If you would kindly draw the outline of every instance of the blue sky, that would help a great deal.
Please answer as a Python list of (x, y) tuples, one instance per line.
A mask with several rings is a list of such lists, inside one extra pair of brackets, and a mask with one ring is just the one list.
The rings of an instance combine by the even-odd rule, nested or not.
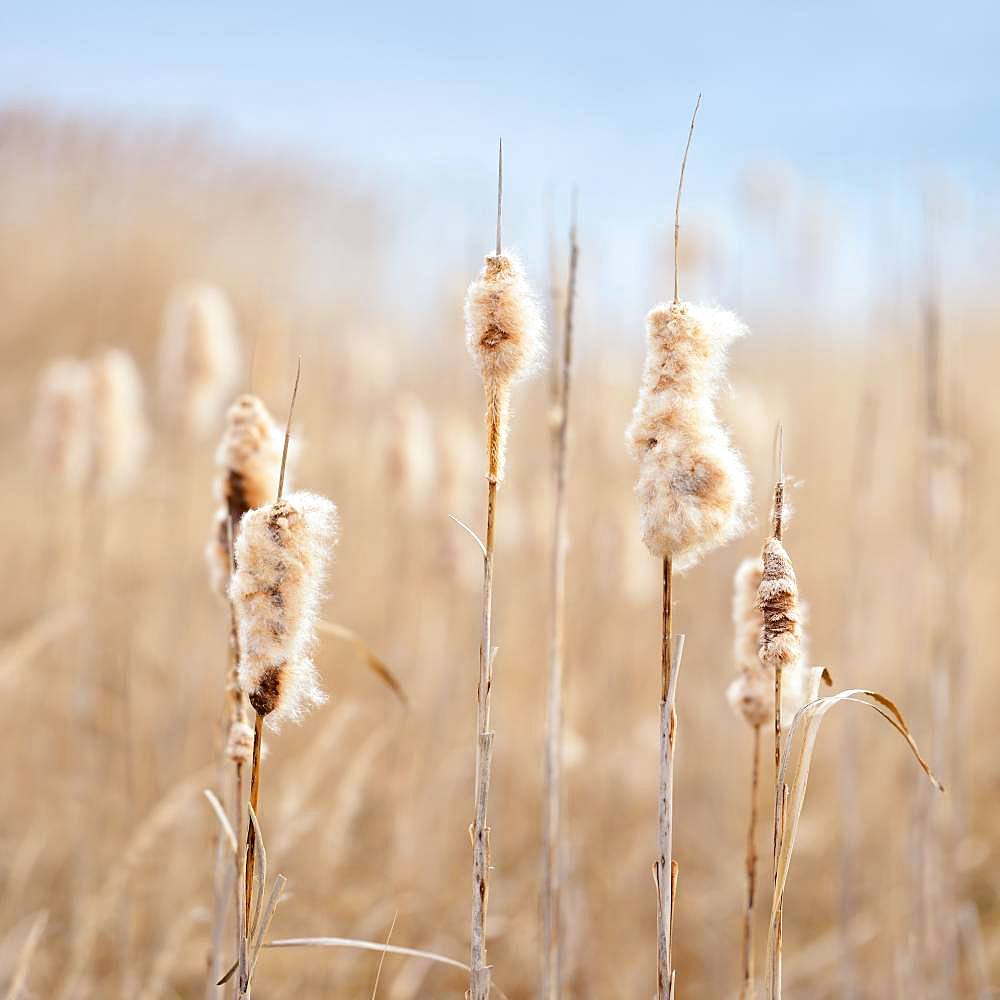
[(1000, 74), (996, 66), (1000, 5), (979, 0), (944, 3), (837, 3), (406, 4), (189, 4), (150, 5), (46, 3), (5, 10), (0, 38), (0, 101), (40, 100), (55, 106), (145, 118), (202, 120), (233, 142), (292, 151), (353, 170), (361, 183), (386, 191), (403, 218), (399, 239), (407, 245), (431, 227), (456, 257), (489, 228), (496, 137), (503, 133), (507, 152), (507, 232), (535, 254), (544, 241), (543, 205), (565, 205), (571, 184), (580, 186), (582, 220), (628, 301), (647, 292), (641, 261), (666, 230), (680, 150), (694, 97), (705, 93), (684, 202), (692, 214), (723, 224), (732, 211), (733, 187), (748, 163), (781, 162), (801, 178), (860, 245), (873, 218), (889, 214), (906, 220), (926, 177), (946, 175), (964, 191), (978, 216), (997, 192), (997, 154), (1000, 149)]

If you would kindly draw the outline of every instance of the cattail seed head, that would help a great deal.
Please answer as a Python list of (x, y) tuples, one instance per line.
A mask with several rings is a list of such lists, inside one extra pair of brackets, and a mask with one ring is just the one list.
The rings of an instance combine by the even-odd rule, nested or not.
[(799, 664), (803, 654), (803, 610), (800, 605), (796, 578), (790, 558), (780, 540), (771, 536), (764, 545), (762, 556), (762, 576), (758, 594), (758, 605), (762, 618), (760, 633), (759, 654), (761, 664), (770, 669), (783, 669)]
[(759, 557), (742, 560), (734, 576), (732, 613), (734, 628), (734, 662), (738, 670), (745, 671), (760, 668), (759, 648), (762, 619), (758, 601), (758, 593), (763, 573), (762, 561)]
[(239, 377), (240, 352), (233, 313), (228, 300), (220, 290), (210, 285), (186, 285), (178, 288), (169, 297), (164, 315), (160, 354), (161, 395), (170, 416), (195, 435), (203, 435), (213, 427), (227, 399), (231, 397)]
[(58, 358), (49, 363), (41, 374), (32, 426), (33, 451), (45, 472), (72, 489), (82, 488), (88, 477), (92, 466), (92, 398), (93, 390), (91, 372), (86, 363), (70, 358)]
[(135, 480), (148, 445), (149, 433), (143, 406), (143, 386), (141, 376), (132, 357), (125, 351), (115, 349), (108, 351), (92, 363), (93, 413), (93, 477), (99, 491), (107, 495), (117, 494), (128, 488)]
[(247, 764), (251, 761), (254, 738), (254, 729), (244, 721), (240, 720), (235, 720), (230, 724), (225, 753), (228, 759), (236, 763)]
[(758, 592), (763, 572), (761, 558), (749, 558), (740, 563), (734, 577), (733, 597), (734, 661), (739, 675), (729, 686), (726, 693), (729, 704), (753, 728), (759, 727), (773, 714), (773, 695), (774, 681), (759, 661), (758, 650), (762, 618), (758, 603)]
[(747, 332), (745, 327), (733, 314), (709, 307), (678, 303), (654, 307), (647, 319), (647, 353), (639, 394), (625, 438), (630, 454), (641, 464), (635, 490), (640, 500), (641, 535), (650, 553), (660, 558), (673, 557), (675, 569), (682, 570), (696, 564), (704, 554), (739, 535), (745, 527), (749, 502), (749, 475), (715, 414), (714, 402), (724, 375), (727, 345)]
[(303, 491), (245, 513), (236, 545), (236, 570), (229, 588), (238, 626), (240, 658), (239, 681), (256, 713), (267, 716), (272, 729), (286, 719), (298, 720), (308, 708), (326, 701), (309, 653), (315, 640), (315, 622), (328, 560), (337, 535), (337, 511), (328, 499)]
[(774, 692), (773, 682), (765, 670), (758, 665), (755, 668), (741, 671), (739, 675), (729, 686), (726, 691), (727, 699), (732, 709), (744, 718), (751, 727), (756, 728), (767, 722), (773, 714)]
[(466, 343), (470, 354), (483, 379), (487, 405), (487, 423), (489, 431), (489, 470), (491, 478), (502, 479), (509, 420), (509, 397), (512, 383), (532, 373), (541, 360), (544, 350), (544, 326), (537, 299), (528, 285), (520, 262), (513, 256), (501, 254), (487, 256), (481, 273), (468, 289), (465, 302)]
[[(229, 522), (233, 527), (234, 541), (244, 514), (250, 509), (263, 506), (275, 495), (280, 475), (284, 434), (260, 399), (248, 393), (237, 398), (227, 411), (225, 427), (215, 456), (219, 471), (215, 483), (215, 494), (221, 505), (214, 517), (213, 530), (206, 551), (214, 589), (225, 596), (230, 573), (229, 536)], [(286, 485), (289, 481), (288, 467), (292, 467), (297, 450), (296, 442), (291, 440), (286, 473)]]

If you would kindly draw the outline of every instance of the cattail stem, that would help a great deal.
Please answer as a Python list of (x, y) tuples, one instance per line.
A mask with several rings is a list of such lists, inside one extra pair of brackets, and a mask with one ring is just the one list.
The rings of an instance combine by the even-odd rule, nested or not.
[[(262, 736), (264, 716), (256, 712), (255, 718), (250, 791), (250, 805), (255, 815), (258, 811), (260, 786), (260, 769)], [(252, 819), (248, 818), (247, 841), (247, 858), (245, 880), (245, 922), (246, 934), (249, 939), (250, 933), (250, 920), (255, 859), (255, 837)]]
[(672, 847), (673, 817), (673, 775), (676, 726), (675, 706), (677, 675), (679, 671), (683, 637), (679, 636), (675, 647), (672, 624), (672, 603), (673, 569), (672, 558), (668, 556), (663, 560), (663, 585), (660, 722), (660, 776), (659, 780), (658, 841), (659, 853), (655, 868), (658, 897), (658, 947), (657, 1000), (670, 1000), (673, 994), (674, 971), (672, 961), (673, 921), (674, 906), (673, 889), (674, 881)]
[(757, 851), (756, 842), (758, 814), (757, 805), (760, 769), (761, 727), (756, 725), (753, 729), (753, 741), (750, 788), (750, 805), (746, 849), (746, 902), (742, 929), (741, 948), (742, 987), (739, 1000), (752, 1000), (754, 973), (753, 938), (753, 914), (756, 892)]
[(491, 639), (498, 464), (495, 455), (494, 442), (499, 440), (500, 429), (491, 418), (489, 430), (490, 471), (488, 489), (487, 526), (485, 546), (482, 629), (477, 709), (476, 779), (472, 836), (473, 848), (473, 867), (470, 981), (470, 1000), (489, 1000), (491, 974), (487, 965), (486, 922), (491, 854), (490, 845), (490, 830), (487, 824), (488, 799), (492, 773), (492, 751), (493, 733), (491, 727), (493, 675), (493, 655)]
[(561, 921), (560, 906), (561, 884), (560, 846), (561, 796), (562, 694), (565, 642), (565, 600), (567, 537), (566, 489), (568, 468), (569, 406), (572, 363), (573, 312), (578, 254), (575, 222), (570, 233), (570, 256), (562, 342), (561, 365), (554, 408), (558, 421), (555, 428), (555, 482), (553, 538), (551, 577), (552, 613), (548, 689), (544, 746), (543, 884), (543, 925), (542, 1000), (557, 1000), (561, 993)]

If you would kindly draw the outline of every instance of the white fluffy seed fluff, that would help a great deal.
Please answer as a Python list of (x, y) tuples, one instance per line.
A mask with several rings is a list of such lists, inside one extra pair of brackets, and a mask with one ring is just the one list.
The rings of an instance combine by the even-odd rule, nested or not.
[(248, 764), (251, 760), (254, 737), (254, 730), (244, 721), (237, 719), (230, 724), (225, 753), (228, 759), (236, 763)]
[[(216, 462), (219, 469), (213, 488), (220, 506), (214, 515), (212, 533), (205, 551), (214, 590), (226, 596), (230, 573), (228, 526), (231, 518), (233, 526), (234, 542), (242, 519), (246, 511), (263, 505), (276, 495), (284, 443), (284, 432), (273, 419), (263, 402), (255, 396), (246, 393), (238, 398), (227, 410), (225, 426), (216, 454)], [(297, 450), (296, 442), (291, 440), (284, 484), (289, 487)]]
[(143, 403), (144, 393), (141, 375), (131, 355), (121, 349), (111, 349), (92, 362), (93, 410), (93, 477), (98, 490), (107, 495), (119, 494), (130, 487), (136, 479), (148, 446), (149, 434)]
[(72, 489), (82, 488), (89, 477), (92, 465), (92, 399), (93, 391), (91, 370), (84, 362), (71, 358), (57, 358), (47, 365), (40, 377), (31, 434), (34, 456), (46, 473)]
[(770, 670), (790, 668), (801, 664), (803, 659), (803, 609), (800, 604), (795, 573), (790, 557), (779, 539), (772, 537), (765, 543), (762, 554), (762, 576), (758, 594), (758, 605), (762, 615), (759, 645), (760, 662)]
[(469, 287), (465, 301), (466, 342), (470, 355), (483, 379), (486, 400), (490, 476), (502, 479), (509, 420), (510, 389), (513, 383), (536, 370), (544, 354), (544, 325), (537, 298), (529, 286), (519, 260), (510, 254), (487, 255), (482, 272)]
[(635, 491), (640, 500), (641, 536), (651, 554), (659, 558), (672, 557), (675, 569), (682, 570), (696, 564), (704, 554), (738, 536), (746, 526), (750, 490), (749, 475), (715, 414), (715, 401), (724, 377), (728, 344), (748, 331), (742, 322), (730, 313), (712, 307), (677, 303), (654, 307), (647, 319), (647, 353), (638, 398), (626, 435), (627, 448), (640, 465)]
[(227, 297), (217, 288), (202, 283), (179, 286), (170, 294), (165, 308), (160, 351), (160, 386), (164, 404), (170, 417), (191, 434), (203, 435), (213, 429), (227, 400), (231, 398), (239, 379), (240, 351), (233, 312)]
[(744, 559), (735, 572), (733, 590), (734, 662), (739, 675), (727, 688), (727, 698), (731, 707), (752, 727), (759, 727), (773, 715), (773, 679), (761, 665), (758, 650), (762, 618), (758, 603), (758, 592), (764, 570), (760, 557)]
[(237, 619), (240, 655), (239, 676), (241, 685), (255, 711), (265, 716), (272, 729), (287, 719), (298, 720), (311, 707), (325, 701), (310, 654), (315, 641), (315, 622), (330, 554), (337, 537), (337, 511), (328, 499), (308, 492), (298, 492), (245, 514), (236, 544), (236, 568), (229, 591)]

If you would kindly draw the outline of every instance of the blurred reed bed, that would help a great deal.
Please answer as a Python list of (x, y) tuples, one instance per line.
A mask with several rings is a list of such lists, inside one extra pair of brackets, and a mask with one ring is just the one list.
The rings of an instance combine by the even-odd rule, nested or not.
[[(381, 305), (383, 218), (346, 186), (221, 150), (196, 134), (126, 131), (9, 112), (0, 123), (3, 337), (4, 551), (12, 581), (0, 623), (0, 683), (13, 710), (0, 738), (11, 767), (4, 787), (0, 983), (12, 984), (27, 953), (29, 988), (40, 996), (203, 996), (210, 941), (215, 818), (203, 799), (223, 750), (228, 613), (212, 593), (202, 554), (218, 503), (211, 490), (222, 417), (203, 441), (179, 446), (157, 390), (164, 308), (174, 290), (193, 280), (222, 289), (231, 305), (242, 361), (235, 392), (252, 392), (281, 421), (298, 353), (304, 357), (295, 431), (302, 444), (295, 483), (336, 498), (342, 529), (332, 590), (337, 622), (363, 636), (401, 679), (405, 708), (346, 644), (320, 635), (314, 662), (330, 701), (270, 742), (262, 818), (271, 869), (289, 879), (272, 937), (339, 936), (392, 942), (463, 959), (468, 945), (470, 730), (481, 607), (481, 552), (448, 516), (485, 523), (479, 381), (462, 346), (460, 274), (421, 328), (437, 328), (434, 352), (401, 334)], [(761, 550), (770, 501), (771, 437), (778, 418), (786, 420), (785, 466), (796, 476), (795, 574), (811, 606), (810, 661), (828, 665), (839, 686), (891, 691), (936, 767), (940, 658), (931, 656), (943, 578), (958, 590), (964, 676), (949, 759), (961, 759), (962, 816), (950, 794), (922, 802), (918, 855), (906, 820), (919, 793), (909, 755), (866, 717), (831, 716), (813, 762), (785, 903), (783, 983), (787, 997), (839, 997), (849, 955), (856, 997), (912, 996), (925, 955), (955, 926), (950, 995), (970, 996), (1000, 975), (998, 760), (988, 750), (999, 699), (993, 673), (998, 540), (986, 527), (1000, 483), (1000, 412), (990, 390), (997, 302), (942, 299), (939, 378), (947, 438), (961, 441), (961, 519), (946, 521), (951, 488), (933, 486), (947, 559), (928, 548), (929, 467), (923, 316), (910, 303), (887, 304), (879, 324), (831, 344), (816, 327), (775, 328), (758, 309), (746, 316), (756, 335), (733, 344), (719, 412), (753, 476), (757, 527), (685, 576), (675, 602), (687, 635), (673, 852), (683, 863), (672, 959), (685, 997), (738, 995), (750, 757), (747, 727), (723, 703), (734, 674), (729, 602), (736, 566)], [(648, 869), (655, 843), (658, 738), (660, 566), (637, 544), (634, 464), (620, 445), (643, 362), (638, 320), (612, 328), (577, 310), (566, 633), (562, 978), (567, 997), (632, 997), (652, 993), (657, 909)], [(495, 829), (488, 929), (494, 982), (511, 998), (536, 995), (541, 957), (540, 866), (552, 499), (547, 384), (525, 384), (510, 431), (494, 607), (503, 664), (493, 708), (498, 734), (489, 809)], [(87, 366), (110, 350), (127, 350), (141, 375), (148, 438), (126, 487), (103, 493), (87, 475), (62, 476), (31, 432), (39, 380), (59, 355)], [(370, 995), (380, 956), (352, 950), (268, 950), (257, 967), (255, 996)], [(379, 997), (461, 996), (469, 975), (430, 961), (385, 956)], [(423, 412), (414, 444), (390, 456), (383, 429), (404, 397)], [(855, 826), (840, 807), (847, 727), (853, 743)], [(760, 822), (760, 899), (770, 884), (767, 821)], [(398, 469), (410, 461), (427, 487), (401, 489)], [(68, 368), (69, 408), (47, 426), (60, 426), (86, 377)], [(768, 936), (768, 905), (753, 914), (758, 949)], [(842, 914), (842, 871), (851, 872), (850, 912)], [(13, 253), (30, 235), (37, 254)], [(769, 815), (768, 777), (757, 804)], [(93, 448), (85, 433), (68, 454)], [(872, 455), (857, 474), (860, 445)]]

